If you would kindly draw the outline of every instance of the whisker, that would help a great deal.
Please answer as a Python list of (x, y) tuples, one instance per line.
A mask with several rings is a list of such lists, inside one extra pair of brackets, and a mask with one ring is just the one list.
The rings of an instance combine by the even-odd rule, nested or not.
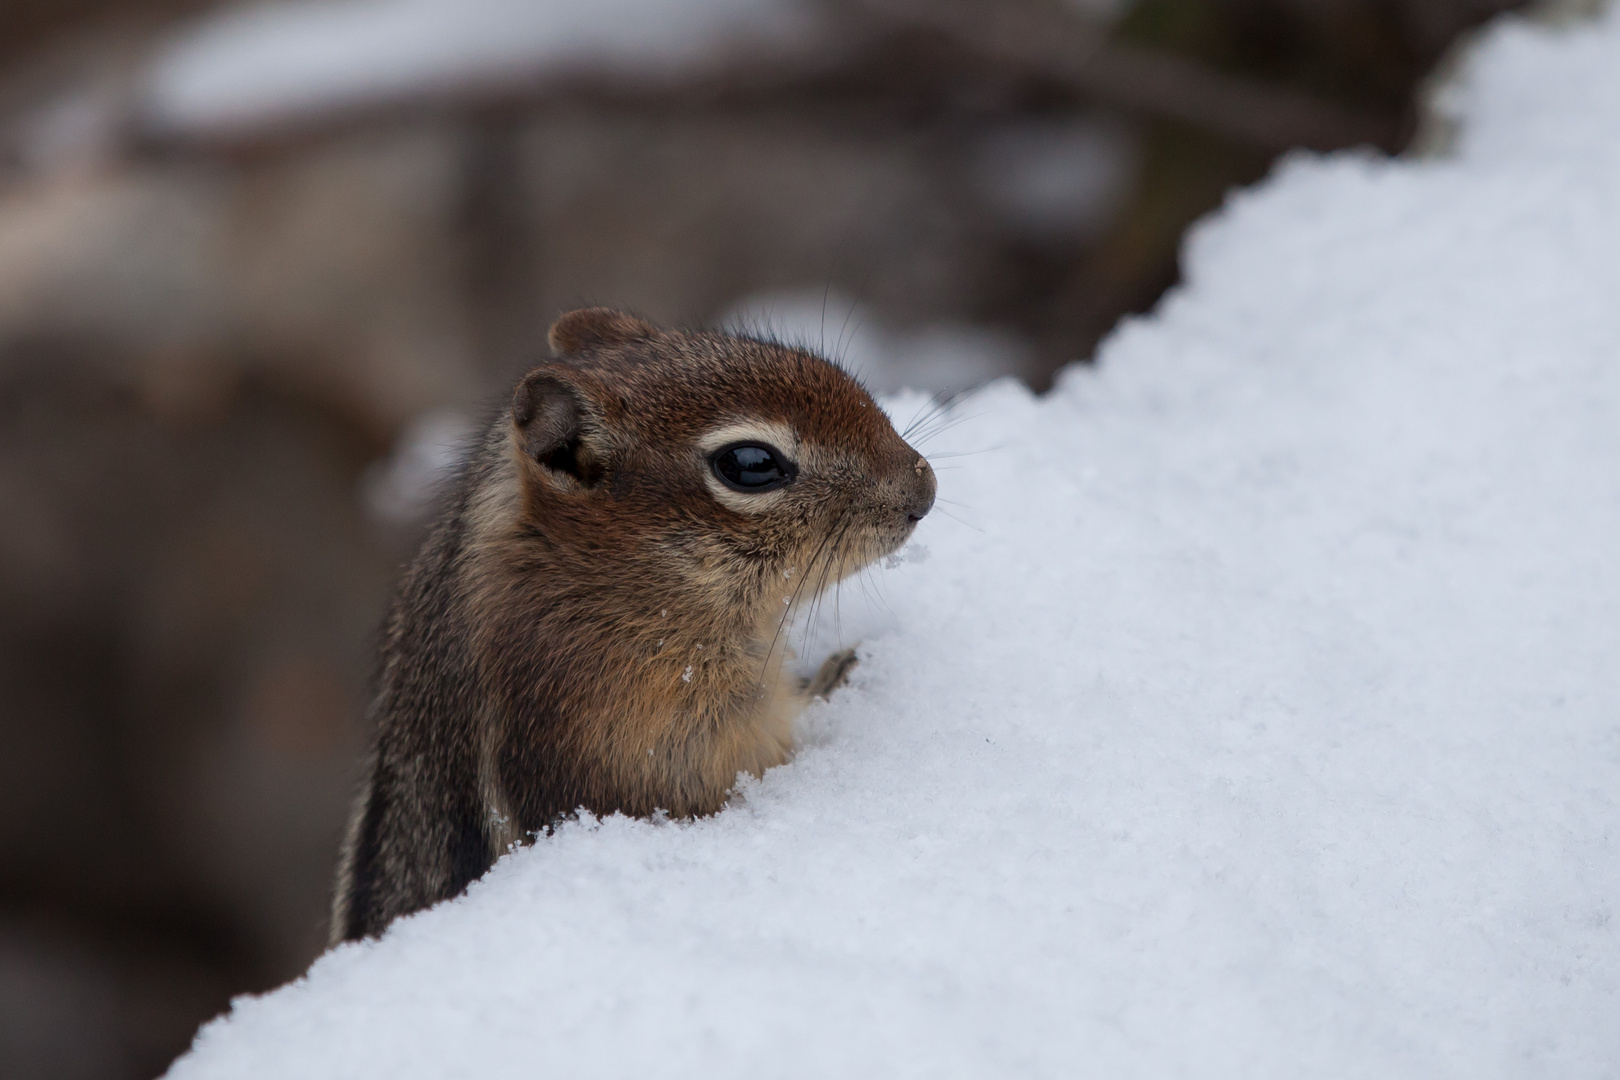
[(797, 607), (800, 596), (811, 577), (814, 564), (831, 540), (830, 531), (812, 554), (807, 566), (799, 569), (801, 576), (799, 581), (788, 598), (774, 634), (763, 661), (760, 676), (762, 683), (767, 672), (778, 641), (782, 641), (785, 649), (787, 643), (784, 639), (784, 633)]
[[(882, 588), (881, 579), (872, 566), (864, 567), (860, 576), (863, 591), (863, 595), (874, 596), (877, 600), (892, 617), (896, 614), (888, 602)], [(871, 587), (871, 593), (867, 593), (868, 582)]]
[(931, 400), (920, 406), (914, 416), (900, 432), (901, 439), (907, 439), (924, 424), (931, 421), (943, 411), (943, 407), (936, 402)]
[(825, 330), (827, 306), (833, 281), (829, 275), (824, 289), (818, 333), (818, 347), (817, 351), (819, 355), (826, 355), (825, 342)]
[(901, 437), (909, 441), (911, 434), (921, 427), (946, 413), (970, 391), (964, 389), (942, 394), (936, 393), (927, 404), (920, 408), (918, 413), (901, 433)]
[(816, 591), (812, 599), (810, 616), (805, 625), (805, 634), (801, 647), (807, 647), (812, 632), (824, 604), (827, 584), (842, 549), (843, 540), (853, 525), (853, 518), (840, 519), (836, 533), (832, 533), (833, 543), (819, 573)]
[(843, 646), (843, 635), (841, 625), (841, 598), (843, 581), (834, 582), (832, 587), (834, 612), (833, 619), (834, 636), (839, 647)]
[(827, 557), (816, 571), (816, 582), (809, 601), (809, 606), (803, 628), (803, 636), (801, 640), (801, 649), (808, 647), (812, 635), (822, 606), (826, 581), (836, 554), (836, 544), (829, 548)]
[[(792, 608), (796, 609), (799, 594), (814, 581), (804, 618), (803, 634), (800, 645), (801, 649), (807, 647), (820, 609), (827, 580), (838, 554), (843, 536), (848, 532), (849, 524), (841, 518), (834, 522), (804, 568), (800, 584), (794, 595)], [(786, 614), (777, 629), (780, 637), (788, 623)]]
[(951, 459), (971, 456), (998, 451), (1005, 448), (1003, 444), (975, 450), (959, 451), (941, 451), (928, 455), (928, 460), (932, 462), (937, 459)]
[(982, 534), (985, 530), (941, 508), (937, 511), (944, 516), (964, 526)]
[(935, 423), (906, 440), (921, 449), (922, 445), (944, 433), (953, 429), (965, 422), (979, 418), (983, 414), (970, 414), (956, 417), (942, 417)]

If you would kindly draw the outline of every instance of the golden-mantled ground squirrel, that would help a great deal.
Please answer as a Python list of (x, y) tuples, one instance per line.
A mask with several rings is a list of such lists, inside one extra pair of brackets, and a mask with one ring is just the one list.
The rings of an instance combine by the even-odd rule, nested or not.
[(376, 935), (394, 918), (458, 894), (512, 845), (581, 808), (597, 814), (701, 816), (720, 810), (741, 771), (757, 775), (789, 757), (793, 717), (811, 696), (839, 681), (853, 658), (833, 656), (808, 687), (784, 673), (784, 623), (797, 605), (902, 545), (934, 502), (935, 474), (859, 384), (831, 362), (802, 349), (725, 334), (668, 332), (607, 308), (565, 314), (549, 332), (556, 361), (531, 370), (465, 461), (440, 519), (408, 571), (385, 628), (378, 688), (371, 709), (376, 738), (342, 851), (333, 910), (333, 942)]

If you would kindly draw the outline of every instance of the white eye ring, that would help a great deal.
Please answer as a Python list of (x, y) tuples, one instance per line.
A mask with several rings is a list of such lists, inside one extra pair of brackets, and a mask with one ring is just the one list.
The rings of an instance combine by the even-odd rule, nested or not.
[[(760, 420), (740, 420), (726, 423), (708, 431), (697, 441), (698, 461), (707, 486), (718, 502), (737, 513), (755, 514), (768, 510), (785, 497), (785, 490), (799, 471), (800, 440), (791, 427), (780, 422)], [(721, 453), (746, 446), (756, 446), (766, 449), (778, 457), (787, 478), (781, 483), (763, 490), (752, 489), (728, 482), (716, 468), (716, 459)]]
[(783, 455), (796, 466), (800, 457), (800, 440), (796, 431), (784, 423), (765, 420), (735, 420), (717, 426), (704, 433), (697, 441), (697, 449), (705, 458), (709, 457), (722, 448), (732, 444), (753, 443), (766, 444)]

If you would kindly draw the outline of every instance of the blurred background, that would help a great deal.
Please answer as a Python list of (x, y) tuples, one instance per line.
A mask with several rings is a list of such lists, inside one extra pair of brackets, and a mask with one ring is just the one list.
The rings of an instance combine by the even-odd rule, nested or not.
[(420, 533), (429, 483), (476, 412), (544, 354), (544, 330), (562, 309), (606, 302), (666, 323), (761, 326), (837, 353), (881, 389), (949, 390), (1010, 374), (1040, 389), (1127, 313), (1145, 311), (1174, 280), (1182, 230), (1292, 148), (1402, 151), (1412, 137), (1422, 80), (1453, 41), (1511, 0), (293, 0), (243, 7), (200, 0), (0, 0), (0, 1076), (13, 1079), (153, 1077), (232, 996), (296, 976), (321, 949), (330, 873), (364, 735), (359, 724), (372, 640), (392, 580)]

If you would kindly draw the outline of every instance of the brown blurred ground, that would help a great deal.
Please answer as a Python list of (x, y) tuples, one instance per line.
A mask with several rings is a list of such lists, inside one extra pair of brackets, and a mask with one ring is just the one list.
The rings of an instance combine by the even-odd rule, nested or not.
[[(1039, 387), (1128, 312), (1145, 310), (1173, 280), (1180, 232), (1291, 145), (1400, 147), (1411, 127), (1416, 84), (1456, 35), (1495, 12), (1506, 0), (1140, 0), (1110, 23), (1056, 3), (830, 3), (838, 31), (823, 53), (766, 73), (744, 62), (650, 94), (600, 79), (407, 101), (266, 129), (189, 137), (143, 131), (118, 110), (131, 70), (169, 27), (208, 6), (203, 0), (15, 0), (0, 8), (0, 1077), (152, 1077), (231, 996), (295, 976), (320, 949), (329, 872), (355, 768), (371, 633), (415, 534), (410, 502), (379, 500), (377, 463), (420, 418), (473, 411), (538, 355), (548, 321), (579, 301), (618, 303), (670, 323), (715, 321), (750, 296), (847, 294), (896, 342), (963, 325), (1018, 347), (987, 355)], [(1103, 154), (1117, 189), (1080, 206), (1060, 190), (1085, 154)]]

